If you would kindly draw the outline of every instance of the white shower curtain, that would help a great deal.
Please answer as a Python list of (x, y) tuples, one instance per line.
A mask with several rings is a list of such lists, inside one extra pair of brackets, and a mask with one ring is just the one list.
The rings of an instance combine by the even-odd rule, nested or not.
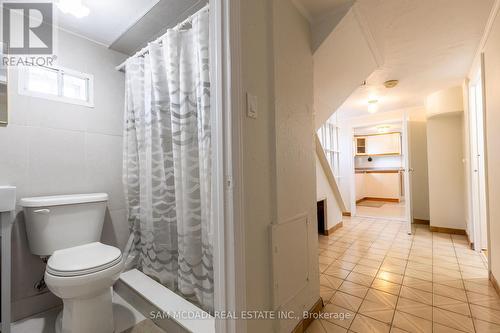
[(192, 27), (186, 30), (169, 30), (160, 43), (150, 43), (148, 53), (144, 56), (132, 57), (126, 63), (126, 103), (125, 108), (123, 177), (128, 210), (128, 217), (131, 227), (131, 237), (125, 250), (126, 268), (136, 267), (166, 286), (209, 312), (213, 312), (213, 245), (211, 199), (212, 172), (211, 151), (209, 52), (209, 19), (208, 8), (193, 16)]

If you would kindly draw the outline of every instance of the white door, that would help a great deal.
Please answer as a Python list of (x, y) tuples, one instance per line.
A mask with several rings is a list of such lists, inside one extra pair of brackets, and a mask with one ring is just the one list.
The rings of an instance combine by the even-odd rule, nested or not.
[(412, 234), (412, 223), (413, 219), (411, 202), (412, 204), (411, 195), (411, 178), (410, 173), (412, 170), (410, 165), (409, 132), (409, 115), (405, 112), (403, 119), (402, 143), (403, 171), (404, 196), (405, 212), (405, 218), (407, 229), (408, 234)]
[(471, 202), (473, 225), (473, 239), (475, 250), (479, 252), (483, 250), (487, 249), (487, 238), (486, 195), (485, 172), (484, 145), (484, 131), (483, 112), (482, 89), (481, 75), (479, 73), (471, 82), (469, 88), (469, 105), (470, 153), (471, 175)]

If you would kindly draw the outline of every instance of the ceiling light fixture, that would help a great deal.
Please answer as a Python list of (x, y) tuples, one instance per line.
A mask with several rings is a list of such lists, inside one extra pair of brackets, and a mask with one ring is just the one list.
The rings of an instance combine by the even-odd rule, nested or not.
[(380, 125), (376, 127), (379, 134), (380, 133), (388, 133), (391, 128), (391, 126), (389, 125)]
[(82, 4), (82, 0), (59, 0), (57, 3), (58, 8), (65, 14), (70, 14), (78, 18), (81, 18), (89, 15), (90, 11), (90, 9)]
[(392, 79), (394, 80), (388, 80), (384, 82), (384, 86), (387, 88), (393, 88), (397, 86), (399, 82), (400, 81), (396, 80)]
[(378, 100), (373, 99), (368, 101), (368, 112), (374, 114), (372, 113), (376, 113), (378, 110), (378, 104), (377, 106)]

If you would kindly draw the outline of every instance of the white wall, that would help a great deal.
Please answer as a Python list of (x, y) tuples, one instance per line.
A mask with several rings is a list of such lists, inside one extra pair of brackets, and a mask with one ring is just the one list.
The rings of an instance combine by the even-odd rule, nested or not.
[(401, 177), (399, 173), (356, 173), (356, 190), (361, 190), (363, 195), (361, 197), (360, 193), (356, 192), (356, 199), (358, 200), (366, 197), (392, 199), (401, 199)]
[[(259, 114), (257, 119), (243, 118), (243, 175), (246, 271), (246, 303), (249, 310), (273, 310), (273, 283), (270, 240), (270, 229), (272, 224), (283, 222), (299, 213), (306, 213), (310, 221), (316, 221), (315, 154), (312, 105), (313, 101), (312, 60), (309, 25), (307, 21), (292, 4), (290, 0), (243, 0), (241, 4), (242, 90), (257, 95), (259, 102)], [(319, 272), (317, 260), (317, 238), (316, 223), (310, 223), (309, 244), (310, 279), (307, 286), (299, 293), (290, 290), (290, 302), (283, 308), (303, 311), (319, 299)], [(298, 321), (247, 320), (247, 332), (271, 333), (277, 331), (290, 331)]]
[(372, 156), (372, 162), (368, 161), (369, 156), (355, 156), (355, 168), (385, 168), (383, 167), (391, 168), (398, 168), (403, 166), (402, 156)]
[(435, 116), (427, 120), (428, 173), (429, 183), (430, 222), (430, 226), (460, 229), (465, 230), (466, 226), (465, 213), (465, 190), (463, 152), (463, 113), (451, 113), (444, 115)]
[[(125, 56), (82, 38), (60, 31), (58, 32), (57, 65), (94, 75), (95, 107), (91, 108), (17, 95), (17, 73), (15, 69), (9, 70), (9, 125), (4, 128), (0, 127), (0, 184), (17, 185), (18, 198), (43, 195), (97, 192), (107, 192), (110, 196), (103, 234), (103, 241), (123, 248), (129, 235), (121, 179), (122, 155), (122, 127), (124, 96), (124, 74), (115, 71), (114, 66), (124, 60)], [(39, 258), (29, 252), (25, 231), (23, 215), (20, 211), (13, 229), (13, 284), (12, 288), (14, 318), (23, 317), (46, 309), (60, 301), (49, 293), (39, 295), (32, 285), (43, 276), (45, 267)]]
[(342, 221), (342, 211), (340, 207), (337, 202), (336, 196), (333, 192), (326, 175), (317, 156), (316, 158), (316, 195), (317, 201), (320, 201), (326, 199), (326, 206), (327, 210), (326, 214), (327, 220), (325, 226), (326, 230), (330, 229)]
[(485, 95), (486, 151), (487, 181), (488, 211), (490, 242), (488, 252), (490, 255), (490, 266), (491, 272), (496, 279), (496, 281), (500, 281), (500, 204), (499, 206), (500, 198), (500, 151), (498, 144), (500, 141), (500, 96), (498, 92), (500, 88), (500, 14), (497, 13), (492, 29), (484, 47), (485, 73)]
[(412, 204), (413, 219), (430, 220), (429, 203), (429, 189), (428, 166), (427, 139), (427, 122), (423, 119), (419, 119), (414, 117), (410, 120), (409, 127), (410, 165), (413, 170), (411, 174)]
[[(290, 299), (286, 304), (282, 304), (281, 309), (301, 313), (308, 310), (319, 300), (319, 272), (317, 259), (316, 174), (315, 132), (313, 114), (313, 60), (310, 41), (311, 36), (309, 22), (303, 17), (290, 0), (274, 0), (274, 58), (275, 88), (276, 166), (277, 224), (285, 223), (301, 215), (306, 215), (308, 220), (308, 235), (302, 235), (309, 244), (308, 263), (309, 278), (302, 290), (290, 289), (285, 292)], [(281, 320), (277, 332), (291, 332), (298, 322), (297, 320)], [(293, 257), (288, 257), (290, 261), (297, 260)]]
[[(244, 118), (242, 124), (243, 184), (244, 206), (246, 282), (246, 309), (251, 310), (272, 310), (272, 283), (271, 268), (270, 225), (276, 218), (275, 165), (275, 141), (273, 96), (274, 84), (272, 23), (273, 3), (266, 0), (242, 0), (241, 5), (241, 49), (242, 61), (241, 86), (243, 93), (250, 92), (258, 97), (259, 115), (257, 119)], [(273, 320), (250, 320), (246, 322), (248, 332), (273, 332)]]

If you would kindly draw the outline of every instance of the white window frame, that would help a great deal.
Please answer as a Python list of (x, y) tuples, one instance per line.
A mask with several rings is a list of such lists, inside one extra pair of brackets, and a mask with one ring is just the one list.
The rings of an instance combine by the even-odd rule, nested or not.
[(339, 181), (340, 179), (340, 160), (341, 156), (340, 147), (340, 141), (339, 133), (340, 129), (334, 116), (333, 116), (323, 124), (317, 132), (324, 151), (328, 161), (333, 174), (335, 178)]
[[(37, 66), (56, 71), (58, 76), (58, 95), (47, 94), (45, 93), (28, 90), (27, 85), (28, 87), (29, 70), (33, 66), (24, 66), (19, 68), (18, 87), (18, 93), (22, 95), (39, 98), (76, 105), (80, 105), (93, 108), (94, 106), (94, 76), (91, 74), (85, 73), (70, 69), (58, 66)], [(62, 80), (63, 73), (69, 75), (86, 80), (88, 85), (87, 86), (88, 100), (83, 100), (69, 98), (62, 95), (63, 87), (63, 78)]]

